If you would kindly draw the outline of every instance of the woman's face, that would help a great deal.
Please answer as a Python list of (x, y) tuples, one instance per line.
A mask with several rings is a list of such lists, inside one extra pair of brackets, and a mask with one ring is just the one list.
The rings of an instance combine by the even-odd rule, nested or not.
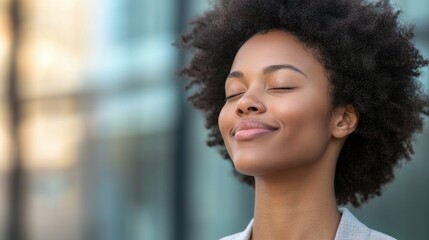
[(226, 101), (219, 116), (219, 127), (229, 154), (232, 159), (237, 170), (243, 174), (255, 176), (290, 169), (312, 163), (323, 158), (332, 135), (332, 111), (326, 70), (313, 55), (310, 50), (289, 33), (277, 30), (262, 34), (258, 34), (249, 39), (239, 50), (235, 57), (230, 73), (225, 84)]

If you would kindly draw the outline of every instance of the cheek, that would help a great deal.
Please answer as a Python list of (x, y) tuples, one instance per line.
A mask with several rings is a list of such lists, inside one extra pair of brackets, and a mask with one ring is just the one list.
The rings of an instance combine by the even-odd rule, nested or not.
[(275, 103), (276, 105), (281, 107), (271, 108), (273, 109), (273, 113), (282, 123), (284, 128), (296, 132), (300, 132), (305, 131), (309, 127), (315, 127), (310, 123), (316, 122), (320, 119), (323, 111), (321, 111), (322, 105), (318, 101), (313, 99), (299, 96), (293, 99), (288, 99), (287, 103), (283, 102)]
[(297, 157), (302, 156), (305, 158), (314, 158), (322, 152), (330, 137), (329, 118), (329, 103), (327, 98), (323, 96), (313, 96), (311, 97), (304, 97), (300, 99), (294, 99), (298, 104), (292, 104), (285, 106), (277, 112), (278, 116), (282, 119), (282, 124), (285, 131), (285, 140), (289, 145), (288, 151)]
[(230, 157), (233, 158), (232, 151), (231, 143), (231, 139), (229, 136), (233, 128), (233, 124), (235, 113), (234, 108), (233, 110), (231, 106), (224, 106), (221, 110), (221, 111), (218, 118), (218, 126), (220, 131), (227, 151)]
[(319, 127), (326, 128), (328, 125), (328, 115), (330, 107), (330, 99), (327, 93), (320, 92), (320, 90), (312, 88), (299, 95), (295, 98), (291, 100), (289, 104), (284, 104), (284, 109), (281, 110), (284, 112), (284, 120), (286, 121), (290, 120), (295, 122), (293, 123), (306, 128), (306, 129), (314, 127), (318, 128)]
[(218, 118), (218, 126), (221, 133), (222, 137), (224, 140), (225, 144), (227, 144), (227, 137), (231, 128), (232, 122), (232, 116), (231, 116), (233, 112), (231, 112), (232, 108), (228, 106), (224, 106), (221, 110), (221, 111)]

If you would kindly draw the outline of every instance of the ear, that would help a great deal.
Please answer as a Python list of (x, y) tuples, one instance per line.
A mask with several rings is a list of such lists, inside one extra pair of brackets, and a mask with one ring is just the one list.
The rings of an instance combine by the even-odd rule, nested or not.
[(346, 105), (348, 106), (337, 107), (334, 111), (332, 136), (335, 138), (343, 138), (347, 136), (353, 132), (356, 128), (358, 124), (359, 118), (359, 114), (355, 107), (351, 105)]

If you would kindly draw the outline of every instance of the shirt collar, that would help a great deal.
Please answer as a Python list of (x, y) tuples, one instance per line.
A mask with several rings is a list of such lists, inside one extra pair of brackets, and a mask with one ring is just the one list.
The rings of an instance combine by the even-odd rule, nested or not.
[[(349, 236), (353, 236), (355, 237), (362, 236), (362, 237), (366, 236), (370, 233), (370, 229), (362, 223), (346, 208), (339, 208), (340, 214), (341, 212), (341, 217), (339, 225), (336, 232), (335, 240), (339, 240), (348, 239)], [(251, 236), (253, 224), (253, 218), (249, 223), (244, 231), (239, 233), (235, 236), (234, 240), (249, 240)], [(360, 239), (359, 237), (355, 239)]]

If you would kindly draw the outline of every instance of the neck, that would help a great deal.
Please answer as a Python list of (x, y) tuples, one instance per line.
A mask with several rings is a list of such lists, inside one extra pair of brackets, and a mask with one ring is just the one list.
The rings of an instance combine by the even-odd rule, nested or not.
[(276, 176), (272, 175), (268, 177), (264, 176), (255, 177), (255, 197), (254, 220), (252, 235), (252, 240), (273, 239), (286, 239), (291, 240), (306, 239), (331, 240), (335, 238), (335, 234), (340, 220), (340, 214), (337, 208), (334, 189), (334, 173), (327, 174), (319, 169), (327, 167), (328, 171), (335, 171), (335, 167), (329, 166), (323, 166), (323, 162), (300, 169), (296, 169), (280, 173)]

